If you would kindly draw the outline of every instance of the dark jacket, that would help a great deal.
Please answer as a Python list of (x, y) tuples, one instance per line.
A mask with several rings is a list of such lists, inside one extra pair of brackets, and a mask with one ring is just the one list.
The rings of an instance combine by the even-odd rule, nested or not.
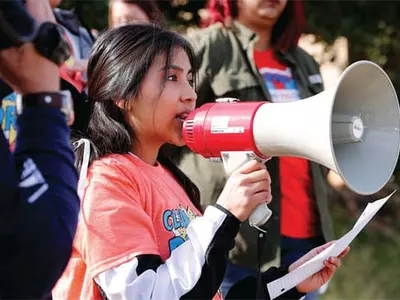
[[(54, 13), (57, 23), (63, 26), (65, 30), (69, 32), (74, 41), (74, 45), (78, 46), (74, 51), (77, 59), (88, 59), (90, 54), (91, 48), (94, 42), (94, 38), (87, 29), (82, 26), (79, 19), (74, 10), (64, 10), (56, 8), (54, 11)], [(76, 52), (80, 52), (78, 56)]]
[[(241, 24), (234, 22), (233, 28), (225, 28), (220, 24), (213, 25), (194, 34), (191, 39), (200, 63), (199, 74), (197, 106), (213, 101), (219, 97), (233, 97), (245, 101), (270, 101), (271, 97), (253, 60), (253, 46), (257, 36)], [(174, 153), (179, 166), (194, 182), (200, 190), (202, 205), (206, 206), (215, 203), (224, 186), (227, 179), (222, 164), (214, 163), (186, 149)], [(302, 100), (323, 91), (323, 84), (314, 79), (320, 77), (319, 66), (312, 57), (300, 48), (295, 48), (286, 53), (276, 52), (277, 56), (291, 68)], [(272, 189), (273, 201), (269, 206), (274, 214), (268, 222), (268, 236), (262, 262), (264, 269), (270, 261), (275, 264), (280, 261), (273, 261), (277, 256), (280, 238), (280, 191), (278, 158), (272, 158), (267, 164), (272, 180)], [(326, 240), (332, 240), (332, 230), (328, 210), (328, 186), (326, 182), (327, 169), (310, 161), (310, 167), (316, 198), (317, 208), (320, 218), (316, 225), (317, 229)], [(256, 257), (257, 235), (255, 229), (244, 222), (236, 239), (236, 246), (230, 253), (231, 261), (242, 266), (255, 269), (257, 265)]]
[(0, 132), (0, 191), (0, 299), (18, 298), (23, 299), (48, 297), (53, 287), (63, 272), (69, 260), (79, 212), (79, 199), (76, 191), (78, 178), (74, 163), (74, 156), (69, 140), (69, 129), (66, 123), (64, 115), (57, 109), (48, 109), (28, 108), (17, 120), (18, 131), (15, 152), (11, 153), (3, 132)]

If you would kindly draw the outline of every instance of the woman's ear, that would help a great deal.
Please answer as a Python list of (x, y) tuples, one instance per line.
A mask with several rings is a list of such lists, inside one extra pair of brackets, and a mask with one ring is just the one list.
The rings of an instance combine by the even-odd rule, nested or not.
[(117, 106), (122, 110), (124, 110), (125, 101), (121, 99), (119, 100), (115, 100), (114, 102), (116, 106)]

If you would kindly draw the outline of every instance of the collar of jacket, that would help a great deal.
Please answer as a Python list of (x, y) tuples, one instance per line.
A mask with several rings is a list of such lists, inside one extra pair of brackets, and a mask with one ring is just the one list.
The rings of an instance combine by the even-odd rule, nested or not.
[[(233, 20), (231, 28), (233, 32), (234, 32), (242, 46), (245, 51), (249, 50), (250, 45), (254, 44), (257, 38), (257, 34), (247, 27), (236, 20)], [(287, 64), (291, 67), (296, 67), (296, 59), (294, 58), (293, 51), (289, 50), (288, 52), (283, 52), (279, 50), (275, 50), (275, 52), (278, 58)]]
[(75, 35), (79, 35), (80, 34), (79, 29), (80, 25), (74, 10), (64, 10), (56, 8), (54, 11), (55, 17), (58, 23), (62, 25)]

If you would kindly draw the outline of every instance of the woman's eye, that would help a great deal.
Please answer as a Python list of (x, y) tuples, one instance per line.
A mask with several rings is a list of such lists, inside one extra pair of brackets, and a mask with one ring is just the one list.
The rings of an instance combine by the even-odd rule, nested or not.
[(168, 81), (177, 81), (177, 76), (175, 75), (169, 75), (167, 78)]
[(190, 86), (194, 87), (194, 81), (195, 80), (192, 79), (188, 80), (188, 81), (190, 85)]

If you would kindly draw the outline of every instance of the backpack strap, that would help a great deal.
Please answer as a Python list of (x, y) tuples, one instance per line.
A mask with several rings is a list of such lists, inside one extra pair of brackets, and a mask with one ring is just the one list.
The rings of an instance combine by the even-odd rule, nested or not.
[(87, 179), (87, 173), (89, 165), (90, 155), (90, 143), (88, 139), (83, 138), (73, 143), (74, 151), (75, 151), (82, 145), (84, 145), (84, 149), (82, 163), (79, 176), (78, 188), (77, 190), (79, 198), (82, 200), (83, 196), (84, 189), (86, 185)]

